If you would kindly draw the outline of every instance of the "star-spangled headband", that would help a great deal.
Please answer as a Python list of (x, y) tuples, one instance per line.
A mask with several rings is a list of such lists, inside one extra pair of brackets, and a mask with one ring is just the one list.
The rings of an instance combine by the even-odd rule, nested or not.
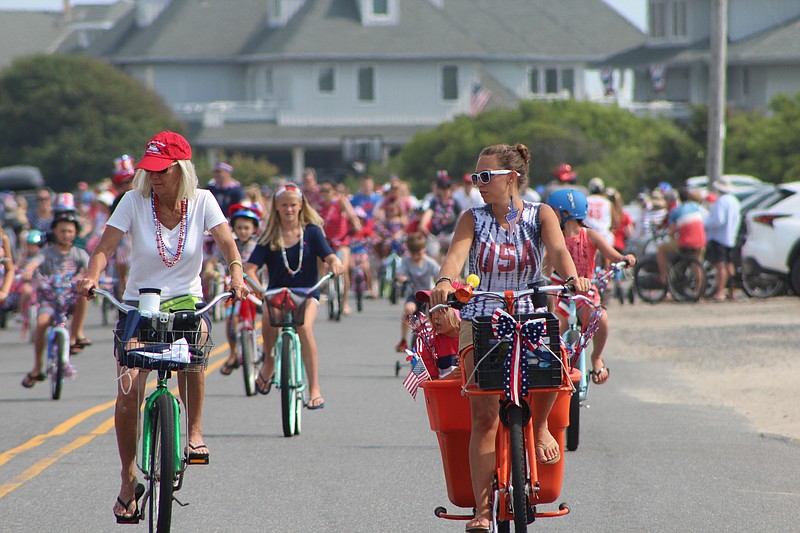
[(293, 185), (284, 185), (275, 190), (274, 198), (278, 198), (282, 194), (285, 192), (295, 192), (302, 201), (303, 196), (302, 191), (297, 187)]

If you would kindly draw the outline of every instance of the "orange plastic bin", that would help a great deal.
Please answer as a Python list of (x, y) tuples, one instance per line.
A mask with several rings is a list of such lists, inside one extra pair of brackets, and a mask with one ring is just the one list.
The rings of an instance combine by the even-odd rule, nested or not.
[[(471, 424), (469, 399), (461, 394), (461, 380), (455, 379), (422, 382), (430, 425), (432, 430), (436, 433), (441, 453), (448, 498), (454, 505), (464, 508), (471, 508), (475, 506), (471, 482), (468, 454)], [(538, 493), (538, 503), (551, 503), (559, 497), (562, 483), (564, 466), (564, 430), (569, 424), (570, 391), (562, 388), (548, 419), (548, 427), (561, 448), (561, 461), (552, 465), (537, 465), (540, 483), (540, 489)], [(535, 400), (537, 393), (533, 392), (528, 398), (529, 402)]]

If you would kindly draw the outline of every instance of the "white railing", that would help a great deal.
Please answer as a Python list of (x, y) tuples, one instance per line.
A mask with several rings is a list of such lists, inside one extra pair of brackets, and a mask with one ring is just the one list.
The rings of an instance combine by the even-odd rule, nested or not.
[(286, 108), (286, 102), (278, 99), (249, 102), (235, 101), (222, 101), (198, 103), (187, 103), (173, 104), (172, 108), (177, 118), (192, 122), (201, 121), (205, 127), (220, 126), (227, 122), (276, 122), (278, 110)]

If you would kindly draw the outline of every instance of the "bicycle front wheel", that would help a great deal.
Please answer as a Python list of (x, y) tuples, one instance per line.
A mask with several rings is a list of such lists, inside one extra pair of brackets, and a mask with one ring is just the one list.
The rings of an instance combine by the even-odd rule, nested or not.
[(298, 390), (296, 378), (297, 374), (295, 353), (299, 348), (295, 343), (295, 337), (289, 333), (282, 333), (280, 358), (280, 377), (283, 433), (286, 438), (299, 433), (302, 404)]
[(255, 384), (256, 380), (256, 366), (255, 361), (256, 345), (255, 334), (252, 329), (242, 329), (240, 337), (240, 344), (239, 349), (241, 354), (244, 385), (246, 396), (252, 396), (256, 394)]
[(508, 405), (508, 420), (510, 437), (511, 459), (511, 496), (513, 508), (515, 533), (521, 533), (527, 532), (528, 517), (527, 480), (527, 455), (525, 450), (523, 414), (521, 407), (514, 405)]
[(328, 316), (330, 321), (339, 321), (341, 317), (341, 294), (340, 279), (338, 276), (331, 279), (328, 283)]
[(170, 532), (173, 494), (173, 478), (175, 471), (175, 461), (176, 435), (174, 405), (170, 396), (166, 394), (162, 394), (157, 398), (152, 410), (151, 440), (150, 455), (147, 459), (149, 468), (149, 492), (150, 498), (149, 515), (149, 533), (166, 533)]
[(706, 284), (703, 266), (701, 262), (695, 259), (682, 258), (670, 267), (668, 275), (668, 284), (670, 293), (674, 297), (676, 301), (685, 302), (696, 302), (703, 296)]
[(60, 399), (62, 391), (65, 372), (68, 359), (69, 341), (64, 331), (56, 330), (50, 334), (50, 341), (48, 344), (48, 362), (51, 384), (51, 397), (54, 401)]

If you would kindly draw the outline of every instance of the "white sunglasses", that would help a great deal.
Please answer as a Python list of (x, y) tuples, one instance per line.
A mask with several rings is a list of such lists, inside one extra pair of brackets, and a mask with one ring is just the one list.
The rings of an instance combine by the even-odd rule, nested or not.
[(515, 171), (511, 170), (486, 170), (478, 173), (471, 174), (471, 178), (473, 185), (477, 186), (479, 182), (483, 184), (489, 184), (491, 180), (494, 175), (506, 175)]

